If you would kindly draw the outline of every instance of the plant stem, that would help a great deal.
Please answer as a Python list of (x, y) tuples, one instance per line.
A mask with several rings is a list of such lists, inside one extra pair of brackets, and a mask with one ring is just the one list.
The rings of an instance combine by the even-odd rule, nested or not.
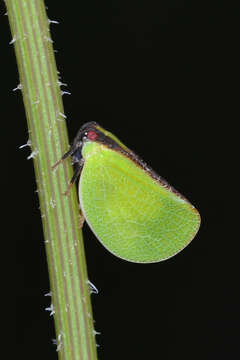
[(75, 188), (71, 190), (69, 196), (64, 196), (63, 194), (72, 175), (72, 168), (70, 160), (65, 161), (57, 171), (52, 171), (51, 167), (62, 155), (68, 149), (68, 139), (62, 101), (62, 95), (56, 67), (49, 28), (49, 21), (45, 11), (44, 0), (5, 0), (12, 34), (12, 39), (15, 49), (20, 78), (20, 88), (22, 92), (28, 123), (32, 152), (29, 156), (33, 158), (43, 223), (46, 249), (49, 270), (52, 301), (51, 309), (54, 316), (58, 354), (60, 359), (71, 360), (88, 360), (97, 359), (89, 288), (83, 243), (81, 235), (79, 207)]

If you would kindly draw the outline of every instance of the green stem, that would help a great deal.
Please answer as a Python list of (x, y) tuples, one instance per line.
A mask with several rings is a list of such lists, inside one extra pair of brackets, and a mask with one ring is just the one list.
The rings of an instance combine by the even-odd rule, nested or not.
[(49, 21), (46, 14), (43, 0), (6, 0), (6, 4), (19, 71), (20, 81), (27, 118), (33, 158), (41, 210), (50, 278), (50, 282), (56, 332), (57, 346), (59, 359), (72, 360), (82, 360), (97, 359), (89, 288), (83, 242), (81, 235), (79, 207), (75, 188), (71, 190), (69, 196), (64, 196), (63, 194), (72, 175), (72, 168), (70, 160), (64, 162), (57, 171), (52, 171), (51, 167), (62, 155), (68, 147), (68, 139), (64, 115), (61, 90), (56, 67), (49, 28)]

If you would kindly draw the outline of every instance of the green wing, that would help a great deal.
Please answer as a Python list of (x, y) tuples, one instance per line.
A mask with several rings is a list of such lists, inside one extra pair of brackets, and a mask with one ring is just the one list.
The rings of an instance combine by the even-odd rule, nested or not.
[(194, 237), (200, 226), (200, 216), (196, 209), (188, 202), (157, 182), (133, 161), (120, 153), (98, 143), (89, 142), (84, 145), (83, 154), (85, 161), (79, 184), (80, 205), (88, 224), (99, 240), (108, 250), (117, 256), (129, 261), (141, 263), (148, 263), (162, 261), (174, 255), (184, 248)]

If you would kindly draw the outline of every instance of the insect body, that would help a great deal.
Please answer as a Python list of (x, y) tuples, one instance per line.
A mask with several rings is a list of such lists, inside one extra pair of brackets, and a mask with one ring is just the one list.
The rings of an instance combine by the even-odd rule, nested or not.
[(76, 166), (76, 170), (70, 184), (73, 184), (80, 174), (79, 187), (79, 197), (81, 209), (88, 224), (98, 239), (111, 252), (122, 259), (139, 263), (149, 263), (162, 261), (173, 256), (186, 247), (196, 234), (200, 225), (200, 216), (198, 212), (189, 201), (173, 188), (135, 154), (117, 139), (114, 135), (100, 127), (96, 122), (89, 122), (81, 127), (70, 149), (54, 167), (71, 155)]

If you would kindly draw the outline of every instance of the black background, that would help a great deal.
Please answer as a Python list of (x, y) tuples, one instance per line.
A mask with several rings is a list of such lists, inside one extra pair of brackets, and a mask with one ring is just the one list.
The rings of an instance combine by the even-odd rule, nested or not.
[[(236, 359), (239, 355), (239, 302), (237, 298), (238, 279), (236, 275), (237, 263), (233, 260), (237, 238), (227, 225), (227, 204), (230, 195), (235, 199), (227, 170), (228, 158), (227, 151), (235, 121), (240, 117), (235, 114), (239, 100), (239, 81), (237, 77), (240, 15), (239, 2), (193, 2), (181, 0), (163, 1), (92, 1), (83, 2), (47, 1), (49, 18), (61, 22), (51, 27), (58, 68), (72, 95), (64, 95), (64, 104), (71, 141), (83, 122), (95, 120), (116, 135), (190, 200), (199, 209), (202, 219), (201, 229), (191, 244), (176, 257), (158, 264), (140, 265), (125, 262), (108, 253), (95, 238), (85, 224), (84, 235), (89, 277), (99, 290), (99, 295), (92, 295), (95, 328), (102, 333), (97, 338), (100, 359), (201, 359)], [(5, 223), (12, 245), (16, 239), (16, 267), (14, 274), (16, 287), (17, 349), (23, 359), (57, 359), (57, 354), (50, 338), (55, 338), (52, 318), (44, 309), (51, 301), (43, 295), (49, 291), (47, 267), (38, 201), (32, 163), (26, 160), (30, 149), (17, 149), (29, 139), (20, 91), (12, 92), (19, 82), (11, 39), (3, 4), (1, 4), (1, 114), (1, 143), (5, 172), (3, 178), (3, 197), (11, 211)]]

